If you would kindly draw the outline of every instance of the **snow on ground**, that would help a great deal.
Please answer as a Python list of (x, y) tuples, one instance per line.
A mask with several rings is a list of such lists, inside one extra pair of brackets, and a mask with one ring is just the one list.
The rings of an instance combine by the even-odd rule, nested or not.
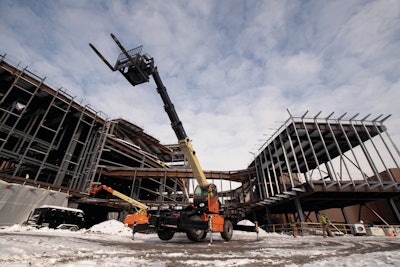
[(124, 225), (124, 224), (118, 221), (114, 220), (110, 220), (98, 224), (91, 227), (88, 231), (90, 233), (97, 233), (114, 235), (123, 236), (132, 236), (132, 230)]
[(160, 241), (156, 234), (136, 234), (133, 241), (131, 230), (118, 221), (111, 220), (96, 225), (89, 229), (83, 229), (76, 232), (44, 228), (38, 229), (28, 226), (15, 225), (0, 229), (0, 266), (20, 267), (25, 266), (49, 266), (72, 267), (78, 266), (87, 267), (146, 266), (292, 266), (400, 266), (400, 237), (360, 237), (348, 236), (329, 238), (323, 238), (319, 236), (307, 236), (295, 238), (289, 235), (274, 233), (267, 233), (261, 230), (258, 236), (254, 233), (235, 231), (233, 239), (227, 243), (217, 234), (213, 234), (213, 244), (209, 244), (208, 237), (205, 242), (197, 243), (189, 242), (184, 234), (177, 233), (171, 241)]

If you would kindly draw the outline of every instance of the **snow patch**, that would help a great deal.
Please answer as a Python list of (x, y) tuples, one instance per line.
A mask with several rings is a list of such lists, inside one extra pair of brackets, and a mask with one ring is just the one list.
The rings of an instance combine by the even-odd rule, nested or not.
[(14, 224), (14, 225), (6, 227), (4, 227), (0, 228), (0, 232), (23, 232), (36, 228), (34, 228), (30, 226), (25, 226), (17, 224)]
[[(258, 234), (259, 237), (291, 237), (285, 234), (273, 233), (269, 233), (264, 230), (265, 229), (259, 228), (258, 229), (259, 233)], [(249, 226), (256, 226), (254, 225), (256, 224), (249, 220), (242, 220), (238, 222), (238, 225)], [(244, 236), (242, 235), (248, 236), (252, 233), (240, 231), (234, 231), (234, 236)], [(256, 233), (253, 234), (256, 235)]]
[(113, 235), (126, 236), (132, 236), (132, 232), (131, 228), (127, 227), (123, 223), (116, 220), (109, 220), (95, 225), (91, 227), (88, 231), (91, 232), (105, 234)]
[(251, 222), (253, 221), (247, 220), (242, 220), (237, 223), (238, 225), (251, 226), (255, 226), (255, 223)]

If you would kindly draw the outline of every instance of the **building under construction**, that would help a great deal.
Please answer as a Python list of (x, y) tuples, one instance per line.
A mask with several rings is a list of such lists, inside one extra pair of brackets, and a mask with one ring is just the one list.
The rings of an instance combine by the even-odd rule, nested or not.
[[(178, 145), (163, 145), (155, 138), (145, 133), (143, 129), (123, 119), (109, 119), (106, 115), (78, 102), (61, 88), (53, 88), (46, 83), (46, 79), (31, 72), (28, 67), (11, 62), (5, 55), (0, 56), (0, 177), (3, 181), (40, 187), (67, 193), (69, 197), (69, 205), (83, 209), (88, 216), (89, 225), (105, 220), (109, 212), (127, 213), (130, 206), (122, 201), (105, 195), (90, 196), (87, 191), (94, 182), (109, 186), (130, 197), (155, 208), (184, 205), (188, 203), (194, 188), (193, 174), (187, 165)], [(289, 214), (293, 214), (298, 222), (316, 221), (311, 215), (319, 211), (331, 209), (341, 210), (336, 220), (346, 223), (353, 223), (361, 219), (376, 222), (379, 218), (391, 224), (399, 224), (400, 190), (399, 151), (391, 139), (384, 122), (390, 116), (362, 117), (346, 115), (322, 117), (318, 114), (311, 117), (306, 114), (299, 117), (289, 115), (288, 119), (254, 155), (254, 160), (246, 169), (238, 171), (205, 171), (206, 177), (220, 187), (221, 203), (245, 219), (256, 220), (265, 227), (280, 222), (287, 222)], [(361, 207), (368, 207), (369, 213), (362, 214)], [(233, 186), (231, 182), (238, 182), (240, 186)]]
[[(259, 217), (265, 210), (266, 218), (271, 219), (271, 214), (295, 214), (297, 221), (304, 222), (310, 220), (310, 215), (326, 209), (340, 209), (342, 216), (335, 219), (349, 224), (363, 219), (371, 222), (379, 222), (380, 218), (372, 218), (361, 214), (361, 208), (371, 202), (384, 201), (379, 206), (379, 210), (393, 223), (398, 223), (400, 202), (399, 195), (400, 176), (399, 165), (399, 152), (383, 123), (389, 116), (384, 117), (380, 116), (370, 119), (370, 115), (359, 119), (355, 115), (349, 119), (344, 118), (346, 114), (333, 119), (333, 113), (326, 117), (322, 117), (318, 114), (309, 118), (306, 113), (300, 117), (292, 116), (270, 137), (259, 151), (250, 167), (254, 167), (256, 171), (255, 179), (256, 188), (253, 193), (258, 201), (254, 209)], [(344, 208), (358, 206), (356, 210)]]

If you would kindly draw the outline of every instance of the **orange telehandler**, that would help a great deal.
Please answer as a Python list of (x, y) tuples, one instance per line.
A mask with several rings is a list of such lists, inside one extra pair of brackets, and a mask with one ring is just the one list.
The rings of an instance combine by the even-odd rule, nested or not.
[(214, 184), (208, 183), (189, 138), (186, 133), (165, 87), (162, 82), (153, 58), (146, 54), (140, 54), (143, 46), (127, 51), (112, 33), (111, 36), (122, 51), (117, 60), (116, 64), (112, 66), (100, 53), (92, 44), (89, 44), (94, 51), (112, 71), (118, 71), (134, 86), (144, 83), (149, 81), (152, 75), (157, 87), (157, 90), (161, 97), (164, 104), (164, 108), (171, 122), (171, 125), (178, 139), (179, 144), (193, 172), (194, 177), (197, 181), (198, 185), (195, 189), (193, 199), (193, 205), (179, 211), (169, 210), (162, 210), (147, 215), (148, 223), (145, 219), (141, 220), (139, 215), (128, 215), (127, 221), (131, 226), (135, 220), (146, 223), (137, 223), (133, 230), (137, 232), (146, 228), (155, 229), (162, 240), (168, 240), (172, 238), (175, 232), (186, 232), (187, 237), (193, 241), (202, 241), (206, 236), (207, 232), (219, 232), (224, 240), (231, 240), (233, 233), (233, 223), (237, 223), (237, 218), (233, 217), (227, 209), (221, 209), (217, 189)]

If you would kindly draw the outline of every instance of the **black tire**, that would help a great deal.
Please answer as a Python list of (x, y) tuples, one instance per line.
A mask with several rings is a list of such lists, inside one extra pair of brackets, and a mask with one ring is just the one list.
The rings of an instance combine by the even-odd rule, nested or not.
[(173, 238), (175, 232), (173, 230), (169, 229), (162, 229), (157, 232), (158, 236), (160, 239), (165, 241), (169, 240)]
[[(198, 242), (202, 241), (205, 237), (206, 235), (204, 230), (199, 230), (191, 229), (186, 231), (186, 236), (187, 234), (188, 239), (194, 242)], [(193, 215), (188, 219), (193, 220), (197, 220), (201, 221), (201, 217), (198, 215)]]
[(231, 240), (231, 239), (233, 235), (233, 225), (231, 221), (227, 219), (225, 219), (224, 222), (224, 228), (222, 233), (221, 231), (221, 236), (223, 239), (227, 241)]

